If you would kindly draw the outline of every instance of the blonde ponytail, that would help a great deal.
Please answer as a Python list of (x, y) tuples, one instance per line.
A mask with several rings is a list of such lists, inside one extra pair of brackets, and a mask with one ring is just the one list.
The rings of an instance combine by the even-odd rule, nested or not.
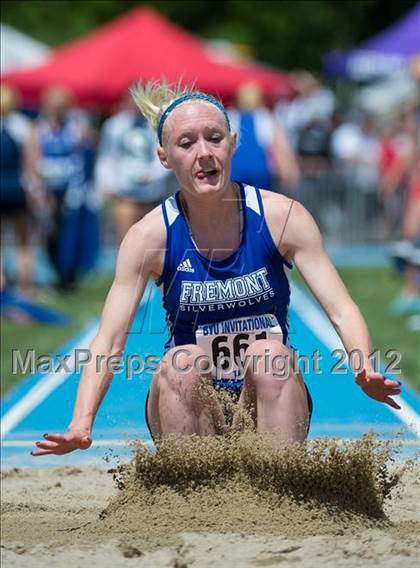
[(142, 115), (146, 118), (153, 128), (157, 130), (158, 124), (161, 116), (170, 103), (181, 96), (194, 93), (194, 89), (187, 87), (182, 87), (180, 83), (176, 85), (171, 85), (166, 82), (149, 81), (145, 84), (139, 83), (130, 89), (131, 94)]

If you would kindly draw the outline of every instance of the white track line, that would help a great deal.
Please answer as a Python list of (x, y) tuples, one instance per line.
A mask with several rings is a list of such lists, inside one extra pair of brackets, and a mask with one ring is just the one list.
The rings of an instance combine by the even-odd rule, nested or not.
[(291, 283), (291, 307), (297, 312), (300, 317), (314, 333), (324, 344), (331, 352), (336, 349), (344, 349), (343, 344), (328, 318), (315, 303), (310, 299), (306, 293), (293, 283)]
[[(75, 372), (75, 361), (68, 371), (61, 369), (57, 372), (48, 374), (42, 379), (19, 400), (1, 419), (1, 426), (0, 439), (3, 440), (13, 428), (37, 406), (43, 401), (70, 376)], [(99, 323), (95, 322), (88, 330), (71, 351), (87, 349), (98, 331)], [(157, 287), (149, 283), (145, 290), (138, 309), (149, 300), (153, 300)]]
[[(0, 440), (6, 437), (11, 430), (22, 420), (37, 406), (43, 401), (57, 388), (66, 381), (68, 377), (74, 373), (76, 362), (72, 361), (69, 365), (69, 370), (61, 369), (55, 373), (50, 373), (42, 379), (19, 400), (2, 418)], [(71, 350), (76, 350), (87, 349), (97, 332), (99, 323), (95, 322), (82, 337), (78, 343)]]
[[(315, 303), (297, 286), (291, 283), (292, 293), (292, 308), (297, 312), (299, 316), (305, 323), (317, 336), (331, 352), (336, 349), (345, 349), (338, 335), (327, 317)], [(401, 396), (393, 397), (401, 407), (400, 411), (387, 405), (384, 406), (393, 413), (420, 439), (420, 417), (417, 413)]]

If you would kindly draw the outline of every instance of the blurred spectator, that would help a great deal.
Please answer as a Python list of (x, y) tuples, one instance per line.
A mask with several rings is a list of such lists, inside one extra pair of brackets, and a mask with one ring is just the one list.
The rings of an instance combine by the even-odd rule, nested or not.
[(378, 184), (379, 176), (378, 172), (380, 152), (379, 139), (375, 122), (371, 116), (358, 117), (358, 122), (344, 121), (335, 112), (334, 119), (335, 128), (331, 136), (331, 154), (338, 192), (342, 192), (346, 196), (342, 201), (343, 211), (352, 221), (352, 229), (360, 225), (359, 234), (362, 238), (368, 233), (367, 226), (372, 233), (376, 230), (382, 230), (383, 224), (378, 195)]
[(332, 136), (331, 145), (331, 151), (333, 156), (342, 162), (346, 162), (352, 166), (354, 184), (364, 192), (376, 192), (378, 184), (378, 171), (380, 155), (380, 145), (379, 138), (374, 120), (371, 116), (366, 116), (362, 119), (361, 124), (344, 124), (335, 129)]
[(328, 130), (330, 129), (335, 106), (335, 97), (331, 90), (322, 85), (319, 79), (312, 74), (306, 71), (299, 71), (293, 74), (293, 78), (299, 94), (296, 98), (291, 101), (279, 101), (274, 110), (276, 116), (279, 122), (283, 125), (290, 144), (297, 151), (301, 135), (305, 131), (312, 125), (321, 125)]
[(388, 236), (394, 236), (401, 224), (407, 192), (409, 175), (412, 167), (412, 157), (415, 151), (416, 141), (416, 113), (412, 110), (403, 113), (392, 129), (388, 128), (380, 140), (381, 146), (379, 171), (380, 177), (379, 194), (384, 207), (388, 228)]
[[(391, 311), (396, 314), (415, 313), (420, 313), (420, 129), (417, 129), (415, 144), (405, 148), (403, 164), (398, 167), (405, 171), (407, 176), (407, 197), (404, 209), (401, 232), (402, 241), (394, 243), (391, 247), (391, 254), (397, 262), (403, 276), (403, 286), (400, 294), (391, 305)], [(410, 130), (410, 124), (405, 124), (406, 129)]]
[[(335, 102), (334, 94), (323, 85), (316, 76), (306, 71), (298, 71), (293, 76), (299, 95), (291, 101), (280, 101), (276, 106), (274, 111), (278, 121), (283, 125), (290, 143), (298, 155), (303, 177), (316, 178), (325, 174), (330, 165), (329, 161), (330, 139)], [(304, 188), (303, 192), (313, 191), (312, 185), (315, 180), (313, 179), (309, 182), (310, 188)]]
[(139, 113), (131, 97), (128, 93), (122, 101), (121, 110), (105, 122), (102, 129), (96, 169), (96, 183), (103, 195), (111, 199), (116, 222), (119, 240), (121, 241), (130, 227), (155, 207), (163, 198), (167, 197), (168, 184), (166, 179), (168, 172), (161, 164), (157, 156), (155, 134), (147, 122)]
[(349, 166), (353, 167), (358, 158), (361, 138), (362, 134), (359, 124), (349, 120), (344, 120), (341, 116), (336, 113), (334, 119), (334, 127), (331, 138), (331, 155), (333, 160), (337, 162), (338, 167), (350, 165)]
[(296, 158), (281, 127), (277, 124), (271, 112), (262, 106), (263, 102), (262, 93), (257, 84), (247, 83), (240, 87), (237, 96), (237, 102), (238, 108), (229, 110), (229, 117), (233, 128), (238, 134), (238, 141), (237, 148), (232, 160), (232, 168), (231, 175), (232, 179), (242, 181), (261, 188), (274, 189), (275, 185), (275, 177), (277, 177), (283, 188), (293, 190), (299, 183), (300, 173)]
[(17, 284), (22, 291), (29, 292), (32, 280), (32, 258), (30, 244), (30, 201), (28, 197), (25, 176), (25, 167), (28, 141), (30, 133), (30, 123), (22, 114), (15, 111), (18, 99), (18, 95), (11, 87), (1, 85), (0, 126), (0, 142), (1, 146), (0, 171), (0, 195), (2, 230), (7, 228), (13, 231), (16, 243), (18, 268), (17, 273)]
[(298, 91), (298, 96), (291, 101), (279, 101), (275, 107), (274, 112), (277, 122), (282, 125), (290, 145), (298, 157), (298, 162), (302, 178), (296, 196), (311, 212), (325, 233), (332, 232), (336, 233), (342, 219), (342, 209), (337, 200), (338, 196), (336, 180), (332, 174), (330, 158), (330, 150), (332, 123), (335, 104), (334, 94), (322, 84), (317, 77), (307, 71), (299, 71), (293, 75), (294, 81)]
[(373, 117), (365, 116), (362, 120), (360, 125), (352, 122), (342, 122), (338, 125), (335, 117), (336, 127), (332, 133), (331, 140), (331, 154), (336, 172), (346, 185), (351, 198), (349, 203), (345, 205), (348, 211), (352, 211), (357, 214), (352, 205), (359, 205), (359, 213), (363, 209), (364, 221), (372, 221), (373, 216), (378, 215), (379, 204), (377, 195), (378, 185), (378, 171), (380, 155), (380, 147), (379, 138)]
[(33, 129), (30, 143), (29, 160), (31, 186), (43, 193), (43, 202), (39, 212), (47, 232), (47, 249), (51, 263), (57, 275), (59, 288), (63, 290), (74, 289), (80, 270), (90, 268), (94, 262), (97, 250), (97, 230), (96, 205), (92, 182), (93, 168), (93, 143), (86, 114), (71, 108), (72, 96), (66, 89), (55, 87), (46, 90), (43, 95), (41, 114)]
[(299, 156), (302, 170), (304, 175), (311, 176), (317, 176), (323, 174), (329, 168), (330, 164), (329, 160), (330, 156), (331, 129), (329, 124), (318, 121), (311, 121), (300, 131), (297, 146), (297, 152)]

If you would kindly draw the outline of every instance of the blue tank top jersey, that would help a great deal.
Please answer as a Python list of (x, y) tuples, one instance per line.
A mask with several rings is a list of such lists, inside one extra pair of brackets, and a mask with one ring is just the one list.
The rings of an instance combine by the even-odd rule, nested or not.
[(39, 137), (41, 153), (40, 166), (40, 171), (47, 189), (58, 193), (66, 191), (72, 183), (74, 185), (83, 181), (83, 167), (79, 145), (75, 129), (69, 120), (63, 126), (57, 129), (53, 129), (47, 121), (41, 121), (39, 125)]
[(233, 179), (240, 179), (249, 184), (262, 188), (271, 189), (273, 181), (269, 163), (267, 148), (263, 147), (258, 139), (255, 122), (258, 117), (250, 111), (239, 111), (239, 120), (240, 138), (238, 146), (232, 158), (231, 173)]
[(22, 168), (22, 147), (7, 130), (5, 127), (0, 127), (0, 182), (1, 204), (20, 203), (25, 203), (25, 197), (23, 187), (21, 182)]
[[(260, 191), (254, 187), (240, 184), (240, 189), (243, 206), (243, 227), (241, 244), (235, 252), (223, 260), (213, 260), (200, 253), (192, 240), (181, 203), (179, 192), (165, 201), (162, 205), (167, 232), (166, 251), (163, 272), (156, 285), (163, 287), (163, 304), (166, 311), (170, 337), (165, 347), (201, 343), (196, 339), (205, 336), (214, 336), (212, 350), (216, 348), (226, 355), (231, 354), (223, 341), (229, 334), (236, 333), (234, 340), (235, 352), (246, 347), (242, 340), (250, 342), (254, 339), (267, 338), (258, 331), (276, 325), (281, 328), (282, 340), (286, 345), (288, 337), (288, 310), (290, 295), (289, 282), (284, 266), (292, 267), (282, 256), (275, 245), (266, 223)], [(254, 331), (253, 337), (249, 332)]]

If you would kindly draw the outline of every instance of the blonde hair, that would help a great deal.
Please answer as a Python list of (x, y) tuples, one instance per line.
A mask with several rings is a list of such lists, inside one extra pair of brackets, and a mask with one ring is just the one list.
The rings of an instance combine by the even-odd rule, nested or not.
[(237, 104), (240, 109), (248, 110), (252, 110), (261, 106), (263, 106), (263, 94), (261, 88), (258, 83), (252, 82), (247, 82), (241, 84), (237, 92)]
[(5, 115), (14, 110), (18, 106), (19, 98), (19, 94), (15, 89), (8, 85), (2, 84), (0, 88), (0, 114)]
[(142, 114), (148, 121), (155, 130), (157, 130), (160, 118), (168, 106), (176, 99), (182, 96), (197, 93), (192, 87), (183, 87), (180, 83), (173, 85), (166, 82), (149, 81), (145, 84), (139, 83), (132, 87), (130, 91), (134, 101)]
[(162, 134), (163, 126), (168, 115), (175, 107), (184, 102), (196, 101), (207, 102), (219, 109), (224, 115), (229, 130), (231, 132), (230, 121), (222, 102), (212, 96), (189, 87), (182, 87), (181, 83), (172, 86), (165, 82), (161, 83), (155, 82), (149, 82), (144, 85), (140, 83), (133, 87), (130, 91), (136, 104), (143, 115), (157, 132), (159, 143), (162, 144)]

